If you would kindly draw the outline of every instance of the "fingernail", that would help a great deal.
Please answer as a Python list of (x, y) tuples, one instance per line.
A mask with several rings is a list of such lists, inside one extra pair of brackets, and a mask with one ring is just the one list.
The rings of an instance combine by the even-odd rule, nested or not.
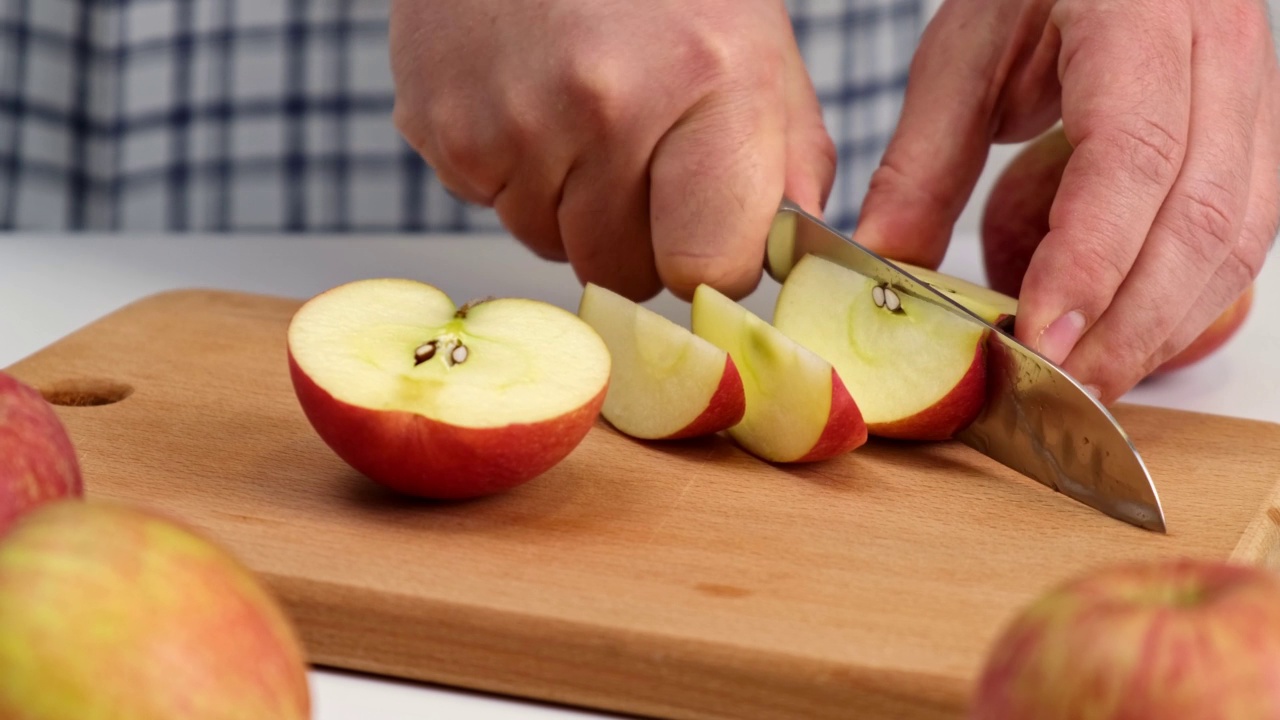
[(1039, 352), (1055, 364), (1062, 364), (1082, 335), (1085, 324), (1084, 315), (1078, 311), (1072, 311), (1065, 314), (1047, 326), (1041, 333), (1037, 342)]
[(1096, 399), (1101, 400), (1101, 393), (1100, 389), (1096, 386), (1092, 385), (1084, 385), (1084, 390)]

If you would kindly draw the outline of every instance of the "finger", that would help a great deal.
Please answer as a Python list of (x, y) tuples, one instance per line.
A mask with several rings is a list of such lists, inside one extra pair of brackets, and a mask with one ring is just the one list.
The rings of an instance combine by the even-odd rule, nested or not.
[(1270, 37), (1259, 7), (1252, 33), (1234, 25), (1242, 20), (1238, 11), (1222, 18), (1221, 10), (1232, 5), (1257, 7), (1255, 0), (1224, 0), (1213, 8), (1214, 17), (1195, 17), (1198, 39), (1191, 53), (1190, 123), (1185, 160), (1129, 273), (1106, 310), (1067, 359), (1064, 369), (1100, 390), (1104, 401), (1127, 391), (1158, 364), (1157, 353), (1183, 321), (1208, 282), (1239, 241), (1249, 195), (1259, 108), (1266, 59), (1264, 38)]
[[(1138, 0), (1123, 4), (1102, 4), (1065, 0), (1056, 6), (1051, 20), (1059, 29), (1062, 40), (1060, 67), (1064, 132), (1075, 149), (1066, 165), (1049, 218), (1050, 228), (1030, 260), (1022, 285), (1015, 334), (1055, 363), (1062, 363), (1089, 327), (1100, 318), (1128, 274), (1181, 167), (1188, 134), (1191, 97), (1191, 20), (1183, 5), (1157, 0)], [(1143, 27), (1142, 42), (1132, 42), (1134, 27)], [(1141, 306), (1143, 298), (1131, 300)]]
[[(924, 33), (913, 61), (898, 126), (871, 178), (854, 238), (891, 258), (929, 267), (939, 266), (950, 234), (983, 168), (990, 143), (990, 126), (993, 104), (989, 90), (997, 71), (1004, 44), (998, 15), (984, 8), (985, 0), (953, 0), (943, 5)], [(972, 27), (972, 31), (956, 32), (957, 23)], [(984, 19), (985, 25), (970, 22), (974, 17)]]
[(630, 154), (604, 151), (584, 153), (582, 164), (572, 169), (565, 183), (564, 196), (558, 212), (568, 258), (580, 281), (601, 285), (638, 302), (650, 299), (662, 289), (650, 240), (648, 156), (653, 143), (641, 141)]
[(493, 201), (494, 210), (509, 233), (541, 258), (562, 262), (569, 259), (562, 239), (558, 216), (558, 211), (565, 174), (568, 170), (567, 163), (536, 162), (518, 170), (497, 194)]
[[(650, 212), (656, 268), (665, 286), (675, 295), (689, 301), (699, 283), (705, 283), (731, 297), (739, 299), (752, 291), (762, 275), (765, 238), (784, 191), (786, 120), (780, 71), (777, 76), (756, 89), (740, 88), (712, 93), (685, 114), (657, 144), (652, 161), (650, 181)], [(757, 76), (771, 72), (764, 66)]]
[(837, 151), (823, 119), (822, 107), (795, 41), (791, 37), (786, 55), (786, 150), (785, 195), (807, 212), (821, 218), (833, 186), (837, 164)]
[(1211, 326), (1223, 312), (1240, 298), (1257, 277), (1275, 241), (1280, 218), (1280, 150), (1277, 144), (1277, 135), (1280, 131), (1275, 110), (1276, 98), (1280, 98), (1280, 76), (1274, 69), (1271, 73), (1269, 100), (1260, 104), (1248, 205), (1239, 241), (1199, 295), (1180, 325), (1152, 360), (1152, 366), (1157, 367), (1185, 349)]

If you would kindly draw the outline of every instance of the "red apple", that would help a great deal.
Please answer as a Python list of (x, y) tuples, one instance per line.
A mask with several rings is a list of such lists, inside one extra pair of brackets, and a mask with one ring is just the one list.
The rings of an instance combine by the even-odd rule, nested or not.
[(85, 720), (89, 718), (236, 720), (304, 720), (311, 712), (305, 654), (286, 614), (260, 582), (224, 550), (178, 523), (133, 507), (90, 500), (64, 500), (42, 505), (20, 519), (0, 542), (0, 718), (31, 720)]
[(948, 439), (972, 422), (985, 404), (986, 330), (936, 306), (881, 285), (878, 281), (815, 255), (806, 255), (795, 265), (778, 294), (773, 324), (781, 331), (831, 364), (856, 400), (872, 436), (925, 441)]
[(597, 419), (606, 396), (611, 360), (607, 347), (591, 326), (569, 311), (537, 300), (518, 298), (486, 299), (457, 308), (443, 292), (425, 283), (399, 279), (367, 279), (344, 284), (312, 298), (295, 313), (288, 330), (288, 354), (292, 380), (300, 406), (320, 438), (344, 461), (377, 483), (406, 494), (443, 499), (471, 498), (503, 492), (530, 480), (559, 463), (580, 444)]
[(1181, 559), (1166, 561), (1134, 561), (1096, 569), (1052, 589), (1017, 614), (993, 643), (976, 685), (970, 715), (975, 720), (1144, 720), (1148, 719), (1209, 720), (1280, 717), (1280, 578), (1270, 570), (1205, 560)]
[(0, 372), (0, 536), (21, 515), (49, 501), (83, 495), (83, 482), (75, 449), (62, 423), (52, 407), (37, 390), (19, 381), (11, 375)]
[(667, 318), (608, 289), (587, 282), (580, 301), (579, 316), (601, 335), (613, 359), (609, 385), (601, 415), (623, 434), (642, 439), (680, 439), (717, 433), (738, 423), (745, 413), (745, 393), (740, 373), (728, 353)]
[(980, 230), (985, 270), (990, 288), (1011, 297), (1019, 297), (1023, 278), (1035, 250), (1049, 230), (1050, 211), (1073, 148), (1059, 127), (1026, 144), (1004, 169), (993, 184), (984, 207)]
[(705, 284), (696, 288), (692, 303), (692, 332), (727, 352), (741, 371), (746, 397), (745, 413), (741, 421), (726, 431), (743, 449), (766, 461), (781, 463), (817, 462), (849, 452), (867, 442), (867, 428), (858, 406), (832, 365), (794, 341), (722, 293)]

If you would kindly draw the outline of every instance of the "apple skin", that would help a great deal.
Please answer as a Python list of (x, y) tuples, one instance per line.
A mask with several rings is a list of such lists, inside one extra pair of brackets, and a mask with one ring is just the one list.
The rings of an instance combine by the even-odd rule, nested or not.
[(38, 391), (6, 373), (0, 372), (0, 536), (22, 515), (48, 502), (63, 498), (83, 496), (83, 480), (75, 448), (64, 426), (52, 407)]
[(289, 369), (300, 406), (316, 433), (344, 462), (376, 482), (401, 493), (433, 499), (450, 500), (470, 499), (504, 492), (526, 482), (555, 466), (579, 445), (596, 422), (607, 392), (607, 384), (588, 402), (571, 411), (543, 421), (490, 428), (457, 427), (406, 411), (372, 410), (345, 403), (315, 383), (300, 367), (290, 352)]
[(961, 380), (945, 395), (934, 404), (913, 415), (890, 422), (868, 424), (871, 434), (882, 438), (928, 442), (949, 440), (973, 422), (985, 407), (987, 386), (986, 359), (986, 344), (988, 340), (985, 336), (975, 349), (974, 360)]
[(0, 543), (0, 717), (27, 720), (86, 720), (92, 718), (128, 718), (132, 720), (304, 720), (311, 712), (305, 653), (287, 615), (259, 580), (223, 549), (178, 522), (136, 507), (98, 501), (65, 499), (44, 505), (22, 517)]
[[(1050, 212), (1073, 149), (1060, 125), (1027, 144), (1009, 163), (993, 185), (986, 203), (981, 223), (981, 238), (985, 271), (991, 289), (1018, 298), (1024, 276), (1034, 253), (1049, 230)], [(1186, 348), (1153, 371), (1152, 375), (1164, 374), (1196, 363), (1213, 353), (1230, 339), (1244, 322), (1251, 308), (1253, 284)]]
[[(811, 449), (796, 461), (801, 463), (825, 461), (848, 453), (862, 446), (867, 442), (869, 434), (859, 407), (836, 371), (831, 369), (831, 405), (828, 412), (828, 418), (822, 433)], [(850, 427), (858, 428), (855, 433), (847, 432)]]
[(1207, 720), (1280, 717), (1280, 577), (1264, 568), (1187, 558), (1159, 561), (1132, 561), (1092, 570), (1047, 592), (1016, 615), (994, 642), (978, 679), (968, 715), (975, 720), (1145, 720), (1150, 719)]
[(693, 438), (716, 433), (731, 427), (739, 422), (745, 414), (745, 397), (741, 376), (731, 357), (726, 356), (724, 373), (706, 409), (686, 427), (664, 438), (670, 440)]

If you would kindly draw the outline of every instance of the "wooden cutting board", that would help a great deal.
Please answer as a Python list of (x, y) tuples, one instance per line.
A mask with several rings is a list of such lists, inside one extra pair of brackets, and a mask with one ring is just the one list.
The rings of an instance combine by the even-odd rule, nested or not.
[(1057, 495), (957, 445), (871, 444), (835, 462), (789, 468), (760, 463), (721, 438), (664, 445), (633, 442), (600, 423), (568, 460), (537, 480), (500, 497), (450, 504), (410, 501), (383, 491), (343, 465), (312, 432), (294, 399), (287, 373), (284, 331), (299, 300), (202, 291), (160, 294), (122, 309), (12, 366), (10, 372), (70, 405), (58, 408), (81, 452), (89, 496), (142, 503), (178, 515), (223, 543), (271, 584), (293, 615), (314, 663), (636, 714), (675, 718), (959, 718), (990, 641), (1014, 612), (1050, 585), (1087, 568), (1122, 559), (1193, 555), (1276, 564), (1280, 426), (1131, 405), (1116, 409), (1157, 480), (1170, 527), (1167, 536), (1134, 529)]

